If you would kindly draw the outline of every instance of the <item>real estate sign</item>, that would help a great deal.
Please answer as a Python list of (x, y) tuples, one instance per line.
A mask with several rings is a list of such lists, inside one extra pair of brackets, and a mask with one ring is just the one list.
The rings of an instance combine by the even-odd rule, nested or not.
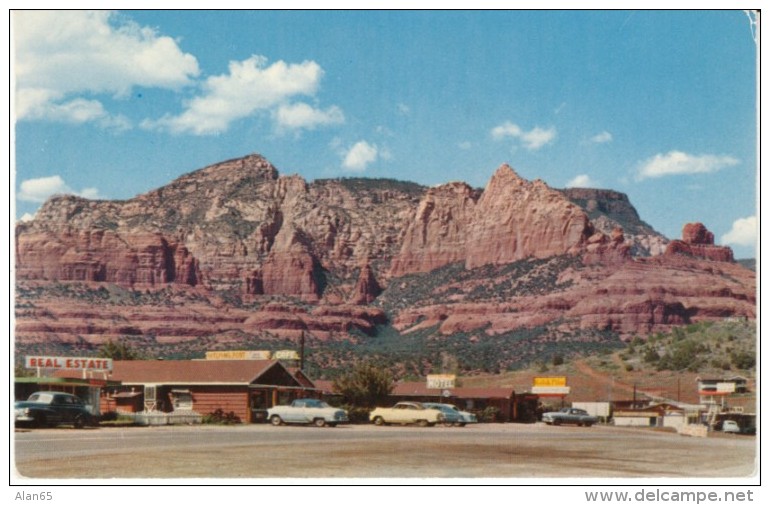
[(29, 369), (45, 369), (68, 370), (93, 371), (111, 371), (113, 368), (113, 360), (108, 358), (78, 357), (48, 356), (25, 356), (25, 367)]

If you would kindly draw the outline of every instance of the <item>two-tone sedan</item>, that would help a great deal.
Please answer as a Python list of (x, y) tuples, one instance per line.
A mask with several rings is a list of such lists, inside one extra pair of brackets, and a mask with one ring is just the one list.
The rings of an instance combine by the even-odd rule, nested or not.
[(474, 414), (465, 411), (461, 411), (454, 405), (450, 404), (427, 402), (423, 402), (423, 405), (429, 408), (437, 409), (443, 412), (446, 418), (444, 424), (449, 425), (463, 427), (469, 423), (477, 423), (477, 418)]
[(558, 411), (544, 413), (542, 417), (543, 422), (554, 425), (567, 424), (575, 424), (578, 426), (587, 426), (589, 427), (598, 422), (598, 418), (589, 414), (588, 412), (582, 409), (566, 407)]
[(375, 425), (380, 426), (391, 424), (416, 424), (424, 427), (444, 423), (446, 420), (444, 413), (439, 410), (428, 408), (418, 402), (400, 402), (389, 408), (378, 407), (370, 413), (369, 418)]
[(340, 423), (348, 423), (348, 416), (346, 411), (338, 408), (332, 407), (322, 400), (306, 398), (294, 400), (291, 405), (275, 406), (267, 410), (267, 419), (275, 426), (279, 426), (285, 423), (298, 424), (312, 424), (318, 427), (328, 426), (333, 427)]

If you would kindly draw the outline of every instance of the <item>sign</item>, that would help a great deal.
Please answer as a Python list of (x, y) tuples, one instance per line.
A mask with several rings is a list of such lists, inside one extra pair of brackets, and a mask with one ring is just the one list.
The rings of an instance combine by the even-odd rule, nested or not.
[(453, 374), (433, 374), (431, 375), (427, 375), (427, 389), (450, 389), (455, 387), (456, 376)]
[(67, 370), (92, 371), (111, 371), (113, 368), (113, 360), (108, 358), (90, 358), (68, 357), (44, 356), (25, 356), (25, 367), (29, 369), (37, 369), (42, 368), (46, 369)]
[(720, 382), (716, 384), (716, 391), (719, 393), (735, 393), (736, 385), (734, 382)]
[(531, 393), (536, 394), (540, 396), (567, 396), (570, 392), (570, 387), (564, 386), (565, 387), (557, 386), (533, 386), (531, 389)]
[(273, 353), (273, 358), (279, 360), (299, 360), (300, 358), (296, 350), (280, 350)]
[(567, 383), (567, 377), (534, 377), (533, 382), (533, 387), (566, 387)]
[(267, 360), (271, 359), (271, 352), (263, 350), (232, 350), (228, 351), (206, 351), (206, 360)]

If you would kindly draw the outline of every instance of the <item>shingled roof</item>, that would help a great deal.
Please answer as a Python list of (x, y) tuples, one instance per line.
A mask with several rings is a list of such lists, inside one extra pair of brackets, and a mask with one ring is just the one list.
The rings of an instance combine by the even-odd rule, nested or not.
[[(295, 381), (298, 381), (278, 360), (135, 360), (133, 361), (114, 361), (112, 373), (110, 379), (122, 382), (124, 384), (194, 384), (243, 385), (255, 383), (262, 383), (258, 380), (270, 371), (290, 377)], [(81, 376), (78, 372), (59, 372), (56, 376)], [(302, 385), (297, 382), (297, 386)]]
[[(474, 388), (466, 387), (458, 387), (449, 389), (452, 397), (473, 399), (476, 398), (490, 398), (510, 399), (514, 397), (515, 392), (514, 388), (502, 387)], [(395, 396), (437, 396), (441, 395), (442, 390), (434, 389), (428, 389), (426, 382), (409, 382), (396, 384), (392, 393)]]

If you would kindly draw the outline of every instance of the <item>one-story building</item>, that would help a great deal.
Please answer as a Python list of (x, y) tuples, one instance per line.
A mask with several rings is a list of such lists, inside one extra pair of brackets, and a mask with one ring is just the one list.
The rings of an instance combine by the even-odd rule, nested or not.
[[(117, 411), (130, 412), (168, 412), (191, 411), (204, 415), (220, 410), (225, 413), (232, 413), (244, 423), (264, 421), (267, 409), (275, 405), (290, 403), (293, 399), (303, 397), (318, 397), (319, 392), (301, 370), (290, 370), (277, 360), (242, 360), (154, 360), (114, 361), (110, 381), (121, 384), (102, 388), (101, 405), (103, 412)], [(73, 372), (58, 372), (65, 376)]]
[(662, 427), (672, 428), (679, 430), (684, 426), (688, 424), (695, 424), (699, 421), (700, 410), (698, 406), (690, 406), (676, 405), (669, 403), (661, 403), (636, 409), (615, 409), (612, 414), (613, 422), (614, 426), (641, 427)]
[(449, 389), (429, 389), (426, 382), (407, 382), (396, 384), (391, 394), (394, 401), (410, 401), (451, 403), (460, 409), (473, 412), (480, 416), (494, 412), (494, 419), (488, 419), (503, 422), (533, 422), (537, 420), (539, 399), (537, 395), (531, 394), (517, 394), (513, 388), (505, 387), (472, 388), (468, 387), (456, 387)]

